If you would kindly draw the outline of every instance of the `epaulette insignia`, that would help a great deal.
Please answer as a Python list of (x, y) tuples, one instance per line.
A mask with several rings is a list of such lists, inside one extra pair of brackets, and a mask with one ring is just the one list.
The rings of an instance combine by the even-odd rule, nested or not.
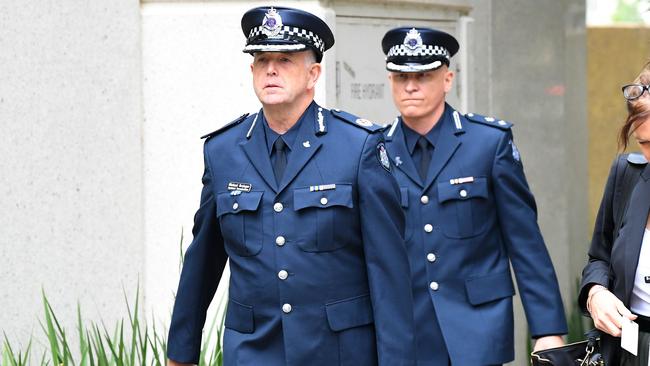
[(335, 117), (341, 120), (363, 129), (364, 129), (370, 132), (374, 132), (378, 131), (383, 130), (383, 127), (372, 122), (366, 119), (359, 118), (347, 112), (336, 109), (332, 109), (331, 112)]
[(212, 132), (205, 135), (201, 136), (201, 139), (208, 139), (220, 133), (225, 131), (230, 128), (244, 121), (249, 115), (249, 113), (245, 113), (236, 119), (230, 122), (216, 130)]
[(645, 155), (643, 155), (639, 153), (630, 153), (627, 157), (627, 161), (632, 164), (637, 165), (644, 165), (648, 163), (648, 162), (644, 156)]
[(469, 113), (464, 116), (470, 121), (490, 126), (498, 128), (504, 130), (510, 130), (513, 124), (503, 120), (498, 120), (494, 118), (480, 115), (472, 113)]

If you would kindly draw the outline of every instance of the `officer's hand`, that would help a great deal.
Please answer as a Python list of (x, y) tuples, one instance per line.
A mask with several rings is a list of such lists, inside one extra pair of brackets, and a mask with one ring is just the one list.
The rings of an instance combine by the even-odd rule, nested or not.
[(170, 359), (168, 359), (167, 366), (193, 366), (193, 364), (180, 363), (172, 360)]
[(538, 351), (563, 346), (565, 343), (562, 336), (556, 335), (546, 336), (538, 338), (535, 343), (533, 351)]
[(590, 289), (588, 298), (587, 305), (596, 328), (613, 336), (617, 337), (621, 337), (622, 319), (623, 316), (633, 321), (637, 316), (631, 313), (615, 295), (606, 289), (599, 285), (595, 285)]

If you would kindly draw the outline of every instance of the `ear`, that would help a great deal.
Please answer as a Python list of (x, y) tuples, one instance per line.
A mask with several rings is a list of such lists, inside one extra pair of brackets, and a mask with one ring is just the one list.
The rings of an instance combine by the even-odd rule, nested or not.
[(455, 74), (452, 70), (448, 70), (445, 72), (444, 79), (444, 89), (445, 93), (448, 93), (451, 89), (453, 85), (453, 80), (455, 76)]
[(322, 67), (320, 63), (314, 63), (309, 66), (308, 75), (309, 80), (308, 81), (308, 89), (312, 89), (314, 88), (316, 83), (319, 78), (322, 71)]
[(251, 74), (253, 71), (253, 63), (251, 63), (250, 66)]

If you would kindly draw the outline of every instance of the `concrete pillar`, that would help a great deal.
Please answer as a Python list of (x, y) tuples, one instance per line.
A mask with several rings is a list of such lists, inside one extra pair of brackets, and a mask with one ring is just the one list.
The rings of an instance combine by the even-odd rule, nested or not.
[(109, 327), (126, 314), (122, 285), (130, 295), (134, 294), (138, 276), (143, 277), (142, 157), (140, 31), (140, 11), (138, 2), (123, 0), (110, 1), (94, 0), (81, 2), (68, 0), (18, 1), (1, 0), (0, 5), (0, 151), (0, 249), (0, 332), (6, 332), (10, 340), (26, 345), (30, 335), (41, 337), (42, 332), (36, 318), (43, 319), (41, 288), (45, 290), (59, 319), (70, 334), (74, 334), (77, 300), (81, 304), (83, 314), (96, 320), (104, 319)]

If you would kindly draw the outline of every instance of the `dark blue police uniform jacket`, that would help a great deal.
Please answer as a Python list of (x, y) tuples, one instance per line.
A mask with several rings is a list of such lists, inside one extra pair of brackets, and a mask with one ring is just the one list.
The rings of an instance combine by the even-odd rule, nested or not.
[(326, 110), (312, 102), (301, 120), (282, 180), (277, 185), (266, 145), (261, 112), (238, 120), (209, 136), (204, 148), (205, 167), (200, 207), (195, 217), (193, 241), (186, 253), (169, 334), (168, 357), (176, 361), (197, 363), (207, 308), (213, 297), (227, 258), (231, 272), (224, 338), (224, 365), (276, 366), (387, 365), (414, 365), (415, 346), (408, 260), (403, 239), (404, 217), (399, 204), (399, 190), (389, 170), (381, 130), (344, 112)]
[(422, 181), (405, 143), (402, 121), (399, 117), (386, 132), (386, 144), (394, 165), (394, 174), (400, 186), (402, 206), (406, 214), (407, 226), (406, 237), (412, 275), (418, 365), (440, 365), (445, 356), (445, 344), (452, 366), (472, 366), (503, 363), (514, 359), (512, 297), (515, 293), (509, 267), (509, 260), (514, 270), (532, 336), (563, 334), (567, 331), (564, 313), (555, 273), (537, 223), (536, 204), (527, 184), (517, 150), (512, 141), (511, 124), (471, 114), (464, 117), (447, 104), (441, 122), (438, 141), (434, 149), (426, 180)]

